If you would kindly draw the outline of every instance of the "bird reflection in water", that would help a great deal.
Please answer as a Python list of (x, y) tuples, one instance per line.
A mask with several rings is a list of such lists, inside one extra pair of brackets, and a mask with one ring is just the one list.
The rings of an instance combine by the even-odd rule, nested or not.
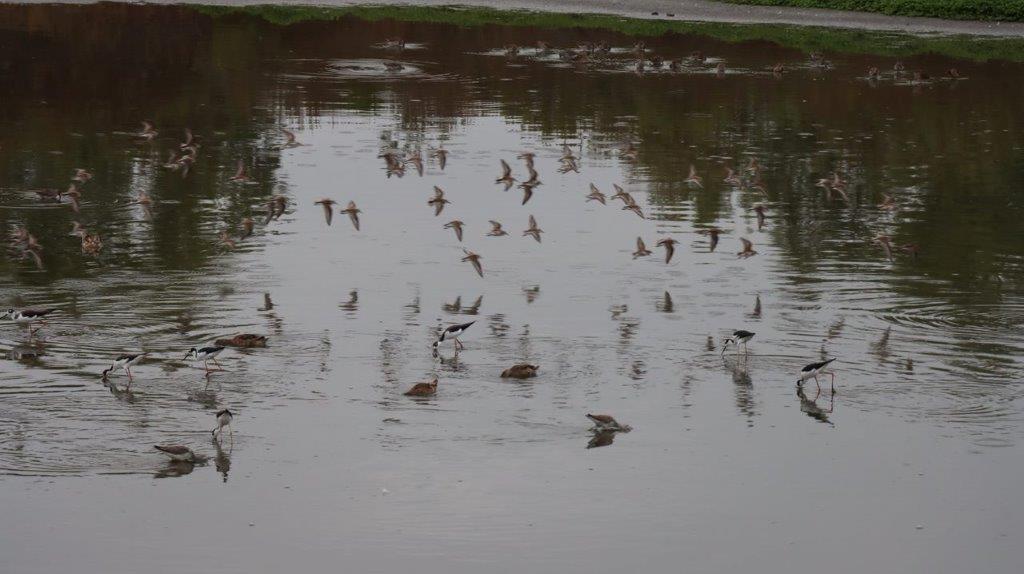
[(505, 319), (505, 315), (501, 314), (494, 314), (488, 318), (488, 327), (493, 337), (500, 338), (504, 338), (510, 328)]
[(761, 319), (762, 313), (762, 305), (761, 300), (759, 295), (756, 295), (754, 307), (751, 313), (747, 314), (748, 317), (754, 319)]
[(456, 372), (465, 371), (466, 367), (464, 364), (460, 363), (458, 353), (454, 353), (451, 357), (446, 357), (439, 353), (435, 347), (434, 354), (435, 358), (437, 358), (442, 367), (445, 367), (447, 371)]
[(358, 309), (358, 294), (357, 290), (353, 290), (349, 292), (349, 297), (348, 301), (339, 304), (339, 308), (345, 311), (350, 315), (355, 313)]
[(453, 303), (444, 303), (442, 306), (442, 310), (447, 313), (452, 314), (456, 314), (460, 312), (462, 307), (461, 300), (461, 296), (457, 296)]
[(602, 431), (595, 432), (588, 442), (586, 448), (588, 449), (606, 446), (613, 444), (616, 432), (612, 430), (604, 430)]
[(827, 409), (818, 405), (817, 402), (822, 391), (818, 389), (813, 399), (808, 399), (802, 386), (797, 386), (797, 395), (800, 401), (800, 408), (801, 412), (805, 413), (810, 417), (820, 422), (835, 426), (827, 417), (833, 412), (834, 406), (834, 393), (830, 393), (829, 401)]
[(674, 303), (672, 298), (669, 292), (665, 291), (662, 299), (660, 302), (656, 302), (655, 306), (657, 311), (668, 314), (674, 313)]
[(153, 478), (171, 478), (185, 476), (191, 474), (197, 464), (193, 462), (185, 461), (169, 461), (165, 467), (154, 473)]
[(884, 364), (891, 354), (888, 347), (891, 333), (892, 327), (888, 326), (883, 333), (879, 340), (870, 345), (871, 351), (875, 356), (880, 364)]
[(482, 304), (483, 297), (482, 295), (477, 298), (471, 306), (462, 311), (462, 314), (469, 315), (477, 315)]
[(225, 484), (228, 480), (228, 476), (231, 466), (231, 461), (230, 457), (233, 449), (233, 443), (225, 453), (219, 441), (215, 440), (213, 441), (216, 451), (216, 455), (214, 460), (216, 471), (222, 475), (222, 480)]
[(732, 359), (726, 358), (722, 361), (730, 371), (734, 385), (735, 400), (738, 411), (746, 418), (748, 427), (753, 427), (753, 420), (756, 415), (752, 378), (749, 371), (747, 357), (741, 356)]
[(523, 287), (523, 292), (526, 298), (527, 303), (531, 304), (539, 297), (540, 291), (540, 285), (535, 285), (528, 288)]

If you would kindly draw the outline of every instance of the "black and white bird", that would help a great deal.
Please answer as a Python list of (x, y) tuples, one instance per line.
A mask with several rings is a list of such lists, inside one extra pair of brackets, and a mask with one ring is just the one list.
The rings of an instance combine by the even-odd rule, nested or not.
[(737, 330), (733, 332), (732, 336), (725, 339), (723, 343), (722, 354), (723, 356), (729, 345), (732, 344), (736, 346), (738, 351), (739, 344), (743, 343), (744, 349), (744, 354), (747, 354), (747, 343), (754, 337), (755, 333), (744, 330)]
[(186, 360), (192, 358), (199, 360), (204, 362), (204, 366), (207, 372), (210, 371), (208, 364), (211, 360), (218, 368), (218, 370), (223, 370), (215, 358), (224, 351), (225, 347), (219, 346), (210, 346), (212, 347), (191, 348), (185, 358)]
[(464, 333), (475, 321), (467, 323), (449, 326), (443, 330), (437, 340), (433, 344), (435, 351), (443, 341), (452, 340), (456, 350), (457, 351), (465, 346), (457, 338)]
[(231, 426), (231, 423), (233, 419), (233, 415), (230, 410), (224, 409), (216, 413), (216, 426), (211, 433), (214, 438), (218, 438), (222, 433), (224, 428), (227, 427), (229, 431), (232, 442), (233, 440), (233, 430)]
[(28, 326), (30, 337), (38, 327), (33, 327), (34, 324), (45, 324), (45, 317), (58, 310), (53, 308), (45, 309), (32, 309), (16, 310), (12, 308), (5, 312), (0, 318), (8, 318), (14, 321), (16, 324)]
[(103, 371), (103, 378), (105, 382), (109, 373), (118, 369), (124, 370), (128, 377), (129, 381), (129, 388), (133, 378), (130, 368), (142, 361), (146, 354), (147, 353), (141, 353), (139, 354), (124, 354), (117, 357), (108, 369)]
[(169, 457), (171, 461), (180, 462), (194, 462), (196, 457), (191, 449), (185, 446), (179, 445), (154, 445), (155, 449), (163, 453)]
[(800, 376), (797, 382), (797, 386), (801, 387), (806, 380), (813, 378), (815, 381), (820, 391), (821, 386), (817, 376), (827, 374), (831, 376), (831, 388), (834, 393), (834, 387), (835, 373), (824, 369), (837, 359), (833, 358), (822, 362), (811, 363), (801, 369)]

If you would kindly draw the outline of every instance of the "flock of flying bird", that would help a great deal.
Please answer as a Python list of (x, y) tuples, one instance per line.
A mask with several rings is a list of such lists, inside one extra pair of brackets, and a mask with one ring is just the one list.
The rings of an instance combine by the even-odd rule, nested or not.
[[(527, 175), (524, 179), (514, 178), (512, 167), (504, 159), (500, 159), (500, 172), (495, 181), (507, 191), (515, 185), (523, 192), (522, 205), (526, 205), (542, 183), (534, 162), (535, 153), (523, 152), (516, 157), (523, 161)], [(228, 347), (265, 347), (266, 336), (242, 334), (229, 339), (218, 340), (215, 346), (190, 349), (186, 357), (202, 361), (209, 376), (209, 361), (221, 369), (215, 358)], [(42, 189), (33, 191), (44, 201), (67, 203), (77, 215), (82, 194), (93, 176), (88, 170), (79, 168), (74, 172), (67, 190)], [(381, 151), (386, 177), (403, 177), (410, 168), (423, 176), (424, 160), (420, 150), (403, 153), (395, 147)], [(161, 167), (186, 177), (199, 157), (200, 140), (187, 128), (184, 140)], [(724, 183), (735, 189), (767, 194), (758, 160), (752, 159), (747, 167), (738, 172), (727, 166)], [(12, 254), (24, 259), (31, 259), (39, 269), (43, 269), (42, 246), (26, 228), (18, 226), (11, 231), (9, 245)], [(621, 209), (645, 218), (642, 208), (630, 194), (617, 184), (613, 184), (615, 194), (607, 195), (591, 182), (585, 201), (606, 205), (617, 200), (622, 202)], [(55, 309), (10, 309), (0, 317), (29, 327), (29, 338)], [(82, 253), (95, 256), (104, 248), (101, 238), (76, 221), (70, 234), (80, 238)], [(835, 358), (809, 364), (801, 369), (797, 382), (798, 388), (812, 378), (821, 390), (818, 375), (831, 375), (833, 394), (835, 373), (827, 370)], [(558, 52), (560, 58), (579, 63), (608, 53), (608, 45), (594, 43), (579, 50)], [(105, 383), (112, 371), (122, 370), (127, 374), (129, 390), (133, 377), (130, 369), (146, 357), (146, 353), (120, 355), (102, 375)], [(847, 201), (847, 184), (837, 172), (816, 182), (825, 191), (829, 200), (836, 198)], [(433, 345), (435, 353), (442, 342), (451, 341), (457, 354), (464, 346), (458, 338), (472, 326), (471, 322), (444, 328)], [(632, 428), (616, 421), (611, 415), (588, 414), (598, 433), (627, 432)], [(899, 252), (917, 256), (918, 246), (911, 244), (895, 244), (888, 235), (879, 235), (875, 239), (890, 260)], [(242, 231), (235, 240), (226, 230), (220, 233), (220, 244), (230, 249), (254, 233), (255, 221), (247, 216), (241, 221)], [(180, 445), (156, 445), (157, 449), (176, 461), (195, 461), (197, 456), (188, 447)], [(287, 197), (275, 194), (267, 201), (265, 224), (280, 218), (287, 208)], [(501, 373), (501, 377), (521, 379), (535, 377), (540, 366), (523, 363), (512, 366)], [(569, 145), (563, 145), (558, 171), (579, 173), (579, 159)], [(661, 68), (664, 62), (659, 56), (646, 59), (643, 43), (635, 45), (637, 72), (643, 72), (646, 67)], [(442, 188), (435, 185), (427, 203), (438, 217), (450, 202)], [(722, 353), (731, 345), (745, 349), (755, 333), (738, 329), (724, 341)], [(211, 432), (217, 441), (226, 427), (233, 436), (230, 426), (234, 415), (229, 409), (216, 412), (216, 427)], [(403, 394), (416, 397), (430, 396), (437, 392), (438, 378), (417, 384)], [(485, 275), (481, 255), (463, 248), (462, 262), (469, 262), (480, 277)], [(240, 184), (253, 183), (244, 161), (239, 160), (234, 174), (228, 181)], [(150, 143), (160, 134), (153, 123), (146, 120), (135, 138)], [(337, 201), (324, 197), (314, 203), (322, 208), (327, 226), (331, 225)], [(664, 248), (664, 263), (671, 262), (678, 242), (669, 236), (657, 241), (656, 246)], [(360, 229), (360, 210), (353, 200), (337, 213), (346, 214), (356, 230)], [(523, 234), (540, 243), (544, 232), (531, 214)], [(684, 183), (691, 188), (704, 188), (704, 179), (692, 164)], [(716, 250), (722, 229), (712, 227), (698, 231), (709, 238), (709, 252)], [(741, 249), (736, 253), (738, 258), (748, 258), (758, 254), (750, 240), (740, 236)], [(452, 230), (460, 244), (463, 239), (465, 222), (455, 219), (444, 224), (443, 228)], [(448, 162), (448, 150), (441, 147), (429, 151), (443, 172)], [(153, 199), (143, 191), (133, 201), (150, 217)], [(641, 237), (637, 237), (633, 259), (653, 254)], [(635, 162), (639, 152), (631, 143), (619, 151), (620, 158)], [(285, 138), (282, 148), (302, 146), (292, 131), (280, 128)], [(489, 238), (509, 235), (499, 221), (490, 220)], [(763, 204), (753, 206), (759, 231), (765, 225), (766, 213)], [(892, 211), (899, 208), (892, 196), (885, 195), (879, 209)], [(687, 62), (701, 65), (707, 60), (703, 54), (695, 52)], [(681, 59), (668, 62), (669, 71), (677, 71), (685, 64)], [(826, 66), (828, 61), (812, 54), (812, 64)], [(519, 48), (511, 46), (505, 50), (508, 57), (518, 56)], [(551, 48), (539, 42), (537, 54), (550, 53)], [(879, 71), (872, 67), (867, 77), (872, 80), (878, 79)], [(386, 47), (401, 49), (404, 43), (397, 39)], [(785, 67), (781, 63), (771, 70), (776, 74), (785, 73)], [(928, 77), (917, 71), (914, 81), (927, 81)], [(961, 78), (954, 68), (947, 75), (953, 79)], [(905, 70), (898, 62), (893, 71), (898, 75)], [(725, 73), (724, 63), (719, 62), (716, 73)]]

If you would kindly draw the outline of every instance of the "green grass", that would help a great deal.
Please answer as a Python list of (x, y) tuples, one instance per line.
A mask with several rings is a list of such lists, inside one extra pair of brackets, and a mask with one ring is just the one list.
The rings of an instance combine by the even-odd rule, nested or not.
[[(750, 25), (625, 18), (611, 15), (555, 13), (479, 8), (392, 6), (363, 6), (335, 7), (256, 5), (239, 7), (219, 6), (195, 6), (196, 10), (215, 17), (246, 15), (260, 18), (275, 25), (289, 25), (309, 21), (328, 21), (343, 18), (356, 18), (370, 21), (387, 20), (449, 24), (465, 27), (477, 27), (487, 25), (522, 26), (544, 28), (582, 28), (610, 30), (632, 36), (658, 36), (670, 33), (696, 34), (727, 42), (770, 41), (780, 45), (805, 51), (857, 53), (896, 57), (902, 57), (930, 53), (978, 61), (997, 60), (1024, 61), (1024, 39), (983, 37), (959, 35), (935, 35), (925, 36), (816, 27), (757, 24)], [(783, 0), (753, 0), (757, 2), (770, 2)], [(918, 0), (936, 3), (940, 0)], [(1020, 3), (1024, 0), (1006, 0)]]
[(736, 4), (801, 7), (808, 8), (826, 8), (857, 11), (874, 12), (890, 15), (907, 16), (922, 16), (961, 20), (1024, 21), (1024, 0), (720, 0)]

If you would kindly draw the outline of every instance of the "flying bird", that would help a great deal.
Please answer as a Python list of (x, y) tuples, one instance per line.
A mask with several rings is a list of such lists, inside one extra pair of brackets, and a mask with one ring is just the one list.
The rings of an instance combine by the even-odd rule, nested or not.
[(358, 231), (360, 230), (360, 226), (359, 213), (361, 213), (361, 210), (357, 208), (355, 201), (350, 201), (347, 205), (346, 209), (343, 210), (339, 210), (339, 213), (344, 213), (348, 215), (355, 229)]
[(486, 236), (504, 236), (509, 234), (502, 229), (502, 225), (500, 222), (493, 220), (488, 221), (492, 226), (491, 231)]
[(444, 228), (452, 229), (454, 230), (458, 240), (461, 242), (463, 238), (463, 229), (464, 223), (459, 220), (454, 220), (444, 225)]
[(646, 256), (650, 255), (652, 252), (646, 248), (645, 244), (641, 237), (637, 237), (636, 243), (637, 247), (636, 251), (632, 254), (634, 259), (639, 257)]
[(463, 249), (465, 255), (462, 259), (463, 262), (469, 261), (473, 266), (476, 271), (480, 277), (483, 277), (483, 271), (482, 266), (480, 262), (481, 256), (473, 252)]
[(324, 198), (314, 202), (314, 205), (321, 205), (323, 209), (326, 223), (329, 227), (331, 225), (333, 217), (333, 207), (331, 207), (337, 203), (333, 200), (328, 198)]
[(670, 262), (674, 255), (675, 250), (675, 246), (678, 242), (672, 238), (663, 238), (657, 242), (657, 245), (666, 248), (665, 259), (666, 264)]
[(740, 237), (740, 240), (743, 246), (743, 250), (737, 253), (738, 257), (743, 258), (748, 258), (752, 256), (757, 255), (757, 251), (753, 250), (753, 245), (751, 241), (745, 238)]
[(529, 228), (523, 232), (523, 236), (531, 235), (539, 244), (541, 242), (541, 238), (540, 234), (544, 232), (538, 227), (534, 216), (530, 214), (529, 221)]

